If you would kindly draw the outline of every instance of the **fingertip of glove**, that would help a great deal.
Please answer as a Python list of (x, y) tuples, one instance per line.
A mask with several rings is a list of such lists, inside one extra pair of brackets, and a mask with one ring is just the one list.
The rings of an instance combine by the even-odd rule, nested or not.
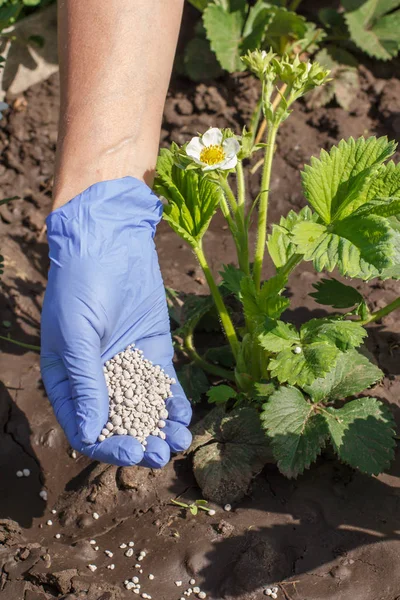
[(147, 439), (147, 444), (143, 459), (140, 465), (146, 467), (156, 469), (164, 467), (168, 463), (170, 459), (170, 448), (168, 444), (164, 441), (154, 436), (149, 436)]
[(192, 410), (190, 402), (186, 398), (178, 397), (173, 396), (166, 401), (166, 407), (168, 411), (170, 420), (178, 422), (185, 426), (189, 425), (192, 415)]
[(163, 430), (166, 435), (166, 440), (172, 451), (176, 453), (185, 451), (189, 448), (192, 442), (192, 435), (188, 428), (180, 423), (168, 420)]
[(130, 466), (139, 464), (143, 460), (144, 454), (143, 448), (139, 441), (132, 437), (128, 436), (114, 436), (87, 448), (81, 447), (80, 451), (91, 456), (92, 459), (120, 466)]

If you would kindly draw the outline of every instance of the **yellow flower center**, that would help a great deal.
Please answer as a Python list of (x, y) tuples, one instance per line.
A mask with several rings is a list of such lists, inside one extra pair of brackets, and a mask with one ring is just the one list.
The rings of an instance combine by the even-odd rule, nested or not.
[(226, 156), (223, 147), (220, 145), (211, 145), (206, 147), (202, 150), (200, 154), (200, 158), (201, 162), (205, 163), (208, 165), (214, 165), (219, 163), (223, 161)]

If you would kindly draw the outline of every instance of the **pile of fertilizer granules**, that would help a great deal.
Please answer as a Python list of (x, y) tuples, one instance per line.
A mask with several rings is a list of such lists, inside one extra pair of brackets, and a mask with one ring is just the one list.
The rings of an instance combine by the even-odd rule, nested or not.
[(109, 394), (110, 406), (109, 419), (97, 440), (103, 441), (108, 437), (115, 435), (131, 435), (140, 441), (146, 447), (146, 438), (150, 435), (165, 439), (165, 434), (162, 430), (165, 426), (165, 421), (168, 417), (165, 400), (172, 395), (170, 387), (176, 381), (168, 376), (160, 366), (156, 366), (150, 361), (144, 358), (141, 350), (134, 349), (134, 345), (129, 345), (125, 351), (119, 353), (105, 363), (104, 372)]

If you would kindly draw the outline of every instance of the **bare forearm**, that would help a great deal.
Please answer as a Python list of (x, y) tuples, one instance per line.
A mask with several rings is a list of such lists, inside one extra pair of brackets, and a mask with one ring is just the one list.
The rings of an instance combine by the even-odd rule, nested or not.
[(61, 99), (59, 134), (55, 175), (54, 206), (60, 206), (88, 186), (99, 181), (132, 175), (151, 184), (157, 155), (162, 114), (173, 61), (183, 5), (182, 0), (59, 0), (59, 40)]

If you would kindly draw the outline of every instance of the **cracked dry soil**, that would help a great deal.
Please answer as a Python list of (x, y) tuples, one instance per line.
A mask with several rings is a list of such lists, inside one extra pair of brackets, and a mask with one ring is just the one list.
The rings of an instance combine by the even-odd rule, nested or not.
[[(148, 554), (141, 563), (142, 590), (157, 600), (178, 600), (192, 576), (211, 600), (262, 600), (264, 586), (278, 584), (280, 600), (394, 600), (400, 597), (400, 464), (398, 456), (390, 472), (374, 479), (351, 471), (326, 453), (316, 466), (296, 481), (286, 480), (270, 465), (254, 481), (245, 499), (228, 513), (217, 507), (215, 517), (187, 515), (168, 501), (176, 496), (188, 501), (201, 497), (191, 472), (190, 459), (177, 457), (162, 471), (122, 469), (90, 463), (84, 456), (73, 458), (46, 399), (40, 379), (37, 353), (2, 341), (0, 419), (0, 600), (46, 600), (55, 599), (115, 600), (133, 597), (121, 583), (136, 574), (137, 553), (144, 548)], [(39, 344), (39, 318), (48, 265), (43, 223), (49, 210), (59, 94), (57, 76), (17, 97), (15, 107), (0, 124), (0, 197), (19, 195), (22, 199), (0, 208), (1, 251), (7, 263), (0, 297), (2, 321), (1, 332), (29, 344)], [(380, 73), (361, 68), (361, 91), (350, 114), (335, 106), (309, 111), (300, 103), (279, 136), (273, 179), (270, 219), (275, 222), (280, 215), (304, 205), (298, 170), (320, 147), (328, 148), (342, 137), (376, 134), (399, 137), (400, 85), (386, 65)], [(176, 79), (172, 84), (166, 106), (161, 142), (184, 141), (211, 125), (230, 126), (238, 132), (250, 114), (258, 92), (247, 75), (238, 75), (207, 85)], [(370, 329), (368, 347), (387, 376), (371, 393), (387, 402), (400, 422), (400, 313), (394, 313)], [(156, 237), (165, 285), (189, 293), (206, 294), (204, 281), (192, 253), (163, 222)], [(286, 317), (295, 323), (326, 313), (307, 295), (318, 276), (307, 266), (294, 274), (290, 286), (292, 305)], [(233, 245), (221, 216), (214, 218), (205, 243), (214, 270), (233, 259)], [(374, 310), (399, 294), (399, 283), (375, 282), (368, 286), (360, 284)], [(250, 194), (257, 195), (260, 172), (247, 177)], [(135, 541), (133, 558), (126, 557), (119, 544)], [(16, 478), (17, 469), (30, 468), (30, 477)], [(46, 503), (38, 495), (43, 486), (49, 491)], [(93, 574), (87, 567), (88, 563), (98, 566)], [(176, 580), (183, 580), (183, 588), (175, 587)], [(112, 559), (103, 552), (107, 549), (114, 553)]]

